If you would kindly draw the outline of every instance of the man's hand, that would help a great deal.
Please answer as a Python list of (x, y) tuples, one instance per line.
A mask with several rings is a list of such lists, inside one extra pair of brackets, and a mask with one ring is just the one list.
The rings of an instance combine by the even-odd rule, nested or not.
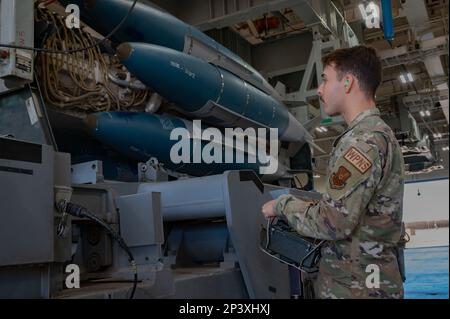
[(267, 219), (276, 217), (275, 211), (274, 210), (274, 206), (276, 202), (276, 200), (271, 200), (263, 205), (261, 210), (263, 215), (267, 218)]

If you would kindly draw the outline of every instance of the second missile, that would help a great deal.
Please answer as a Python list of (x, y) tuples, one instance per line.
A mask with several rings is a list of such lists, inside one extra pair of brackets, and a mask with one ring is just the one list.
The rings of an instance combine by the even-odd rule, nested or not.
[(185, 112), (195, 117), (202, 118), (211, 125), (226, 127), (256, 127), (277, 128), (280, 140), (295, 142), (302, 142), (309, 139), (309, 134), (297, 120), (290, 114), (285, 105), (233, 74), (223, 69), (198, 58), (161, 46), (139, 43), (123, 43), (117, 49), (117, 55), (123, 64), (142, 82), (156, 91), (170, 101), (174, 102)]

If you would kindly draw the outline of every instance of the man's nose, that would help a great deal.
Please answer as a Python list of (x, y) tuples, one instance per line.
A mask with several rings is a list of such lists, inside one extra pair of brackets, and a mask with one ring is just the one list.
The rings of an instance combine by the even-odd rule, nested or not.
[(320, 97), (321, 96), (323, 92), (322, 91), (322, 83), (320, 83), (319, 87), (318, 85), (317, 93)]

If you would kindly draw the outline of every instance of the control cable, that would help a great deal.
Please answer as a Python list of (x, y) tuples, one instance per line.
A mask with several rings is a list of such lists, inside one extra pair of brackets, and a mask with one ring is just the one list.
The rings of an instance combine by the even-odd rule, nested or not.
[(71, 215), (72, 216), (80, 218), (86, 218), (91, 220), (103, 227), (107, 232), (119, 245), (126, 253), (129, 257), (129, 261), (133, 269), (134, 275), (133, 286), (131, 294), (129, 299), (133, 299), (136, 290), (138, 279), (137, 267), (136, 262), (129, 248), (126, 244), (122, 237), (109, 225), (101, 219), (87, 210), (85, 207), (65, 201), (64, 200), (57, 203), (57, 208), (59, 212)]

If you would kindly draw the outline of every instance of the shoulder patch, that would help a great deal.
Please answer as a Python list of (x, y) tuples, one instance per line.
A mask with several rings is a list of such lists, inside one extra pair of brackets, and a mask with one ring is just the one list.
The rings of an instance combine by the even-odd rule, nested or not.
[(346, 185), (347, 180), (351, 177), (351, 173), (348, 169), (343, 166), (340, 166), (337, 171), (337, 172), (331, 174), (329, 182), (330, 182), (330, 187), (334, 189), (340, 190), (344, 188)]
[(358, 150), (354, 147), (352, 147), (344, 154), (344, 159), (354, 166), (358, 171), (362, 174), (366, 173), (371, 167), (372, 166), (372, 162), (364, 155)]

